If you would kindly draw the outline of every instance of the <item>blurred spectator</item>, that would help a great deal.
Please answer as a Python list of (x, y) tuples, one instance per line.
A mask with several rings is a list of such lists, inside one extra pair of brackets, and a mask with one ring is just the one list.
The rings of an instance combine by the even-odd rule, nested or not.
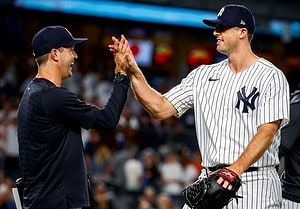
[(138, 209), (152, 209), (156, 208), (156, 195), (157, 193), (155, 189), (151, 186), (148, 186), (144, 187), (142, 195), (139, 198), (139, 204)]
[(116, 198), (112, 192), (108, 190), (104, 184), (100, 183), (95, 185), (93, 195), (94, 193), (95, 209), (114, 209), (114, 201), (116, 201)]
[(103, 141), (101, 133), (97, 130), (93, 129), (89, 130), (89, 136), (88, 140), (85, 145), (85, 155), (86, 157), (87, 165), (92, 175), (97, 175), (97, 173), (102, 172), (107, 162), (111, 156), (112, 154), (110, 149), (109, 148)]
[(97, 69), (91, 68), (91, 70), (87, 72), (87, 73), (82, 76), (82, 92), (81, 94), (84, 100), (85, 99), (87, 101), (97, 101), (96, 95), (94, 90), (98, 80), (99, 72), (95, 70)]
[(160, 134), (162, 130), (161, 129), (160, 122), (158, 121), (154, 121), (148, 114), (145, 110), (142, 110), (138, 117), (139, 123), (139, 128), (137, 131), (137, 142), (141, 150), (142, 150), (149, 147), (156, 149), (162, 142), (159, 140), (161, 139)]
[(19, 64), (18, 77), (20, 85), (18, 91), (21, 96), (24, 92), (29, 83), (35, 75), (36, 73), (36, 64), (31, 54), (23, 54), (24, 58), (19, 59), (21, 63)]
[(106, 77), (106, 73), (103, 71), (101, 71), (98, 76), (98, 79), (95, 85), (95, 88), (92, 89), (93, 92), (95, 92), (95, 96), (97, 104), (97, 105), (102, 106), (104, 106), (107, 102), (111, 94), (112, 90), (112, 82)]
[(196, 167), (199, 174), (199, 176), (203, 168), (202, 163), (202, 157), (199, 149), (192, 151), (192, 156), (191, 163)]
[(140, 193), (142, 190), (142, 185), (143, 167), (142, 163), (138, 159), (132, 158), (126, 161), (124, 165), (125, 181), (125, 183), (126, 191), (136, 193)]
[(19, 174), (19, 153), (18, 149), (17, 130), (17, 120), (16, 118), (17, 114), (16, 105), (14, 101), (15, 100), (13, 100), (8, 99), (3, 102), (3, 107), (1, 111), (0, 112), (0, 137), (2, 149), (4, 152), (4, 167), (5, 175), (15, 180), (20, 177)]
[(173, 203), (179, 204), (180, 200), (182, 200), (181, 194), (180, 194), (183, 187), (184, 182), (183, 179), (183, 169), (181, 165), (178, 160), (178, 156), (173, 152), (171, 151), (165, 155), (163, 160), (160, 165), (159, 170), (161, 178), (161, 192), (163, 192), (171, 196)]
[(11, 53), (8, 57), (7, 55), (5, 60), (3, 60), (3, 69), (1, 69), (0, 80), (0, 90), (3, 95), (7, 98), (12, 98), (17, 95), (18, 91), (18, 87), (17, 70), (17, 64), (18, 56), (17, 54)]
[(88, 168), (91, 170), (91, 169), (95, 155), (97, 149), (101, 139), (100, 133), (96, 130), (89, 130), (88, 133), (89, 133), (88, 135), (87, 142), (84, 144), (85, 148), (85, 156), (87, 163)]
[(130, 198), (127, 198), (127, 204), (129, 209), (133, 208), (137, 208), (138, 203), (137, 200), (140, 195), (142, 192), (143, 185), (142, 181), (143, 171), (143, 166), (141, 161), (135, 158), (131, 158), (126, 161), (124, 165), (125, 183), (125, 191), (129, 196), (130, 194)]
[(134, 144), (126, 143), (123, 148), (114, 153), (111, 158), (110, 158), (104, 171), (101, 176), (100, 180), (104, 181), (111, 189), (115, 191), (116, 195), (118, 198), (118, 200), (115, 205), (116, 205), (116, 209), (132, 209), (128, 207), (132, 200), (132, 198), (128, 192), (126, 190), (125, 170), (124, 166), (127, 160), (134, 158), (135, 158), (138, 152), (138, 147)]
[(143, 198), (140, 198), (138, 202), (139, 202), (137, 209), (156, 209), (154, 208), (153, 208), (151, 204)]
[(182, 166), (183, 170), (183, 174), (182, 178), (183, 182), (183, 187), (184, 187), (192, 183), (197, 179), (200, 174), (197, 168), (194, 163), (192, 163), (190, 150), (186, 147), (184, 147), (180, 152), (180, 162)]
[(12, 196), (12, 191), (11, 189), (13, 185), (13, 183), (12, 179), (2, 176), (1, 175), (0, 182), (0, 209), (13, 209), (15, 208), (15, 204), (13, 199)]
[(116, 129), (116, 141), (119, 143), (117, 144), (131, 143), (136, 144), (136, 135), (137, 131), (140, 126), (137, 116), (134, 115), (130, 107), (127, 102), (121, 114), (120, 119), (118, 125)]
[(163, 193), (159, 193), (156, 199), (156, 201), (157, 209), (178, 209), (182, 207), (179, 206), (175, 206), (172, 199), (169, 194)]
[(143, 183), (144, 187), (148, 187), (151, 186), (157, 193), (160, 189), (159, 184), (160, 178), (160, 174), (158, 169), (159, 163), (159, 157), (155, 150), (151, 148), (146, 148), (148, 149), (143, 150), (142, 154), (143, 170), (144, 168), (143, 177)]

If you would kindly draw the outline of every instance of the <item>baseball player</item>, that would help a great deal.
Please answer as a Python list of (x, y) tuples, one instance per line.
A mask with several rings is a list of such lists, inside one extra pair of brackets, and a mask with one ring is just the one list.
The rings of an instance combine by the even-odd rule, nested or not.
[[(163, 95), (149, 85), (137, 64), (131, 51), (127, 51), (128, 70), (131, 80), (131, 85), (137, 99), (144, 108), (150, 113), (153, 118), (161, 120), (174, 116), (179, 117), (189, 109), (194, 109), (196, 131), (199, 148), (202, 154), (204, 170), (210, 172), (226, 167), (228, 171), (236, 174), (242, 179), (243, 183), (237, 194), (240, 198), (229, 203), (228, 208), (269, 209), (279, 209), (281, 205), (281, 189), (280, 180), (275, 167), (279, 162), (277, 150), (280, 142), (277, 131), (289, 121), (289, 85), (282, 71), (265, 59), (254, 54), (251, 48), (251, 42), (255, 29), (255, 21), (251, 11), (243, 5), (230, 4), (225, 6), (220, 10), (216, 19), (212, 20), (202, 20), (205, 24), (214, 27), (213, 35), (216, 39), (216, 48), (218, 52), (225, 54), (227, 58), (217, 63), (209, 65), (201, 65), (193, 70), (177, 85)], [(111, 53), (117, 53), (120, 43), (118, 39), (112, 37), (114, 44), (109, 46)], [(230, 182), (220, 178), (217, 182), (224, 187), (230, 188)], [(190, 208), (185, 204), (183, 208)]]
[[(63, 80), (72, 75), (72, 67), (78, 56), (75, 50), (75, 45), (85, 42), (87, 38), (74, 38), (66, 28), (61, 26), (49, 26), (41, 29), (33, 38), (32, 45), (34, 57), (38, 67), (38, 72), (27, 87), (20, 102), (18, 112), (18, 134), (20, 169), (24, 190), (20, 192), (23, 197), (23, 209), (67, 209), (92, 208), (92, 196), (89, 186), (89, 182), (81, 135), (81, 129), (101, 129), (105, 128), (112, 129), (116, 127), (127, 98), (127, 91), (129, 87), (129, 79), (123, 70), (122, 62), (117, 62), (123, 57), (116, 53), (115, 58), (116, 64), (114, 85), (111, 96), (106, 105), (101, 109), (96, 106), (85, 103), (69, 90), (61, 86)], [(119, 50), (125, 50), (129, 46), (124, 43), (124, 48)]]
[(300, 110), (300, 83), (297, 89), (292, 93), (291, 98), (290, 116), (291, 115), (290, 123), (281, 130), (281, 143), (279, 149), (279, 158), (283, 157), (284, 161), (284, 171), (281, 179), (282, 181), (282, 190), (283, 200), (282, 209), (300, 209)]

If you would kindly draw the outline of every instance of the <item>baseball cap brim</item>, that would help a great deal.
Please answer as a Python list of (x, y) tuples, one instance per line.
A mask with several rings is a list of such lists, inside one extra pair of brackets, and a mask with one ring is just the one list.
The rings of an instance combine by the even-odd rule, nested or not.
[(67, 46), (71, 46), (79, 44), (84, 42), (88, 40), (88, 38), (73, 38), (73, 40), (67, 43), (66, 43), (62, 45), (66, 47)]
[(225, 26), (235, 26), (229, 23), (226, 23), (225, 21), (218, 19), (205, 19), (203, 20), (202, 20), (204, 24), (209, 25), (207, 26), (215, 27), (219, 24)]

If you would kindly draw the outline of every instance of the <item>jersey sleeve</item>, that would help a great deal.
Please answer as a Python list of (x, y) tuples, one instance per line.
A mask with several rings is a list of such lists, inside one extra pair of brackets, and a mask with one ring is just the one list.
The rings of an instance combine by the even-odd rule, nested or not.
[(43, 108), (46, 113), (51, 117), (66, 124), (72, 124), (78, 126), (78, 125), (85, 128), (89, 128), (94, 122), (99, 114), (96, 107), (92, 105), (87, 104), (79, 99), (75, 94), (68, 90), (64, 88), (52, 88), (44, 93), (42, 100)]
[(262, 95), (262, 99), (260, 103), (259, 114), (259, 122), (258, 126), (262, 124), (271, 122), (282, 119), (281, 128), (289, 122), (289, 106), (290, 102), (289, 91), (289, 86), (287, 81), (281, 70), (278, 70), (274, 73), (266, 84), (267, 85)]
[(177, 111), (178, 113), (178, 117), (185, 113), (188, 109), (193, 108), (194, 101), (193, 96), (193, 90), (194, 78), (195, 70), (194, 70), (186, 76), (184, 79), (182, 79), (181, 83), (175, 86), (163, 95), (166, 98), (170, 101)]
[(125, 83), (120, 82), (114, 84), (113, 90), (109, 99), (106, 105), (102, 109), (96, 106), (91, 104), (87, 104), (86, 102), (81, 100), (77, 95), (67, 89), (63, 88), (53, 88), (47, 91), (43, 96), (43, 107), (45, 111), (49, 116), (54, 118), (67, 124), (75, 124), (82, 127), (86, 129), (93, 128), (106, 128), (111, 129), (115, 128), (119, 120), (121, 112), (125, 104), (127, 97), (127, 91), (129, 86), (129, 82)]

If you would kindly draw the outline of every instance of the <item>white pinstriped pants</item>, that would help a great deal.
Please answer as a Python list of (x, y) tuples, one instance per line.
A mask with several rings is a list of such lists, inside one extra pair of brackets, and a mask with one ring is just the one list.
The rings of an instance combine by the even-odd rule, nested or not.
[[(261, 168), (257, 171), (249, 172), (244, 173), (241, 178), (243, 183), (239, 190), (237, 195), (244, 198), (238, 198), (238, 203), (234, 198), (229, 204), (223, 208), (228, 209), (281, 209), (282, 199), (282, 192), (280, 179), (277, 172), (274, 168)], [(189, 209), (188, 205), (184, 205), (182, 209)], [(288, 208), (289, 209), (295, 209), (293, 208)]]
[(290, 200), (283, 198), (282, 205), (282, 209), (300, 209), (300, 203), (294, 202)]

